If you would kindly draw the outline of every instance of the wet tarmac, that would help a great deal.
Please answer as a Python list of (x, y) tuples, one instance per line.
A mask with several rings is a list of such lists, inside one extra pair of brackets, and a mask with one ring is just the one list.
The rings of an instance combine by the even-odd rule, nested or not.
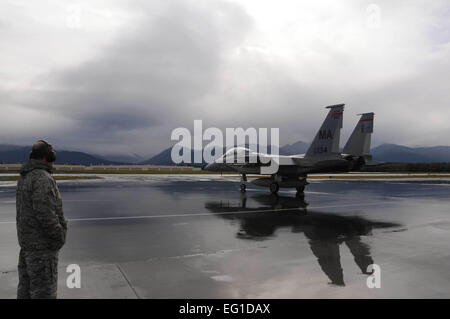
[[(60, 255), (59, 280), (59, 298), (450, 298), (450, 185), (441, 179), (439, 183), (414, 181), (311, 181), (303, 197), (297, 197), (294, 190), (281, 190), (279, 196), (270, 195), (268, 190), (249, 184), (247, 194), (240, 194), (238, 179), (229, 176), (175, 175), (110, 175), (101, 180), (59, 182), (69, 226), (67, 242)], [(19, 250), (15, 227), (15, 184), (4, 182), (0, 187), (0, 298), (14, 298), (17, 281), (16, 268)], [(81, 288), (68, 289), (66, 285), (66, 266), (75, 263), (81, 267)], [(366, 283), (369, 275), (367, 268), (371, 264), (380, 265), (381, 288), (369, 288)]]

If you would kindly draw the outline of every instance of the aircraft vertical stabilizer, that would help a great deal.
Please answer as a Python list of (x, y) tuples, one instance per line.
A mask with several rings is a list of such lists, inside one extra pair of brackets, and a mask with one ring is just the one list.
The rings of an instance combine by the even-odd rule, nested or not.
[(368, 155), (370, 154), (371, 135), (373, 132), (374, 112), (368, 113), (363, 113), (354, 130), (346, 144), (343, 150), (343, 154), (350, 154), (355, 156)]
[(325, 120), (316, 135), (312, 143), (306, 153), (304, 157), (309, 157), (324, 156), (339, 153), (339, 149), (340, 131), (342, 127), (343, 117), (344, 104), (336, 104), (338, 105), (327, 106), (330, 110)]

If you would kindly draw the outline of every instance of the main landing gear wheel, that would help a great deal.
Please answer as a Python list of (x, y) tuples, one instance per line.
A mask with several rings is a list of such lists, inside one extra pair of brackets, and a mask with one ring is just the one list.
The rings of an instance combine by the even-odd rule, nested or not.
[(298, 186), (300, 187), (296, 187), (297, 193), (304, 193), (305, 187), (306, 186)]
[(278, 183), (274, 182), (273, 182), (269, 185), (270, 191), (272, 194), (276, 194), (278, 193), (279, 187)]
[(241, 175), (241, 181), (240, 190), (242, 193), (246, 192), (246, 187), (247, 177), (245, 173), (244, 173), (242, 174)]

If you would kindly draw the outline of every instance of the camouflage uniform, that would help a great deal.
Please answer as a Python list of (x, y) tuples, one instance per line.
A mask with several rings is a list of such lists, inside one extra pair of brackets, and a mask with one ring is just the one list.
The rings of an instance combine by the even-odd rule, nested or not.
[(56, 298), (57, 286), (57, 274), (58, 254), (65, 241), (67, 227), (62, 208), (62, 200), (55, 181), (51, 174), (52, 168), (37, 160), (32, 159), (21, 167), (21, 176), (18, 182), (16, 198), (18, 242), (21, 248), (18, 269), (19, 275), (18, 298)]

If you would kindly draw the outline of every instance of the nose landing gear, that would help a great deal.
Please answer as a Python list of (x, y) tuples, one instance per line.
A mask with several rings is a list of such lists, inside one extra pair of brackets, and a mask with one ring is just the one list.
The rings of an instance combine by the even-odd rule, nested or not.
[(277, 194), (279, 190), (279, 184), (276, 182), (272, 182), (269, 186), (270, 192), (273, 194)]
[(243, 173), (242, 175), (241, 173), (241, 178), (240, 191), (243, 193), (247, 192), (246, 191), (246, 187), (247, 177), (245, 173)]

